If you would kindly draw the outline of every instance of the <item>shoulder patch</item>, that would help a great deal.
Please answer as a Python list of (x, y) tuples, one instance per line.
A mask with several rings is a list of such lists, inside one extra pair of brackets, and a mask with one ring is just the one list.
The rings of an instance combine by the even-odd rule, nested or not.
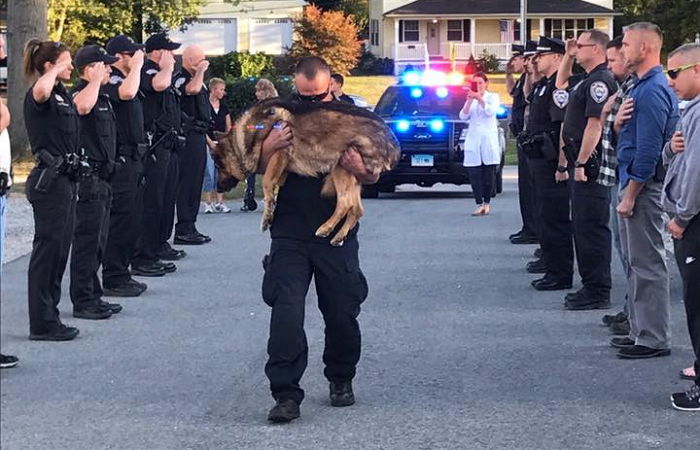
[(570, 96), (568, 91), (564, 89), (556, 89), (552, 94), (552, 98), (555, 105), (560, 109), (564, 109), (568, 105)]
[(62, 103), (65, 102), (65, 101), (61, 95), (57, 94), (55, 94), (55, 98), (57, 101)]
[(597, 103), (601, 103), (608, 99), (609, 93), (609, 88), (604, 82), (600, 81), (596, 81), (591, 84), (589, 91), (591, 98)]
[(144, 72), (148, 75), (154, 75), (158, 73), (158, 70), (154, 69), (149, 69)]
[(175, 88), (178, 89), (184, 84), (186, 80), (185, 77), (180, 77), (175, 80), (174, 85)]
[(109, 83), (115, 85), (121, 82), (123, 82), (123, 78), (117, 75), (114, 75), (110, 77)]

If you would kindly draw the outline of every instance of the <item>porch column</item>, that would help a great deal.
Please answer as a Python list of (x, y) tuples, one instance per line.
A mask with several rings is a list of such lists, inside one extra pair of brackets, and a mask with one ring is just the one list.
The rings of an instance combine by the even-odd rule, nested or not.
[(399, 63), (398, 65), (399, 57), (399, 48), (398, 50), (399, 42), (399, 19), (395, 17), (394, 22), (394, 36), (393, 55), (395, 71), (395, 75), (398, 75), (399, 69)]
[[(539, 21), (539, 35), (541, 36), (545, 36), (545, 18), (540, 18)], [(538, 37), (536, 38), (537, 42), (539, 40)]]
[(470, 47), (471, 55), (475, 58), (477, 57), (475, 53), (476, 45), (476, 20), (478, 19), (472, 18), (470, 21)]
[(610, 37), (610, 39), (613, 39), (614, 37), (614, 16), (610, 16), (609, 21), (609, 28), (608, 33)]

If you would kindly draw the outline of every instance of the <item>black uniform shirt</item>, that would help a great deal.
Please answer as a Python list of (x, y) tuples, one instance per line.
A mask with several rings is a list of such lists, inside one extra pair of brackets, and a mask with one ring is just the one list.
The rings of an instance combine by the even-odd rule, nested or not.
[(515, 84), (509, 95), (513, 98), (511, 118), (511, 124), (510, 128), (514, 135), (520, 134), (524, 127), (525, 111), (527, 104), (524, 93), (524, 86), (527, 74), (523, 73)]
[(344, 93), (336, 98), (340, 101), (341, 101), (349, 103), (354, 105), (355, 103), (355, 102), (352, 97)]
[[(110, 100), (103, 87), (100, 91), (97, 101), (91, 112), (80, 117), (80, 145), (85, 151), (89, 161), (99, 163), (114, 162), (116, 155), (116, 122), (115, 115)], [(89, 84), (81, 78), (71, 91), (72, 98)]]
[(24, 117), (28, 136), (32, 151), (35, 155), (42, 150), (46, 150), (55, 156), (63, 156), (69, 153), (73, 153), (79, 151), (79, 122), (78, 115), (71, 97), (63, 85), (59, 82), (54, 87), (48, 99), (44, 103), (38, 104), (34, 99), (32, 92), (33, 86), (27, 92), (24, 103)]
[(617, 91), (617, 84), (613, 75), (607, 68), (607, 64), (603, 63), (584, 76), (582, 80), (572, 86), (570, 93), (568, 105), (562, 132), (565, 143), (573, 142), (578, 152), (589, 117), (601, 117), (602, 110), (609, 97)]
[(209, 93), (207, 88), (203, 84), (198, 94), (188, 94), (186, 91), (186, 86), (192, 80), (192, 75), (183, 67), (175, 76), (174, 87), (180, 99), (182, 112), (184, 113), (183, 118), (183, 123), (186, 123), (187, 119), (201, 121), (210, 124), (212, 109), (209, 100)]
[[(543, 77), (534, 85), (531, 97), (527, 128), (529, 133), (536, 134), (544, 132), (556, 132), (558, 137), (559, 128), (563, 120), (568, 100), (568, 96), (567, 91), (557, 90), (555, 85), (556, 77), (556, 73), (549, 78)], [(564, 94), (566, 98), (563, 99)]]
[(143, 106), (140, 93), (130, 100), (121, 100), (119, 96), (119, 90), (126, 77), (121, 71), (113, 67), (109, 83), (103, 88), (110, 100), (115, 113), (117, 125), (117, 147), (127, 146), (134, 147), (138, 144), (145, 143)]
[[(283, 238), (328, 243), (334, 234), (326, 238), (320, 238), (315, 236), (316, 229), (332, 216), (336, 207), (336, 197), (329, 198), (321, 196), (321, 192), (324, 182), (324, 176), (316, 177), (305, 177), (290, 172), (287, 176), (285, 183), (279, 190), (273, 222), (271, 226), (271, 238)], [(347, 239), (355, 237), (359, 228), (359, 223), (349, 233)]]
[(214, 131), (222, 132), (226, 132), (226, 118), (229, 116), (230, 112), (228, 108), (224, 102), (220, 102), (220, 106), (218, 111), (214, 110), (213, 106), (210, 105), (211, 109), (211, 113), (212, 117), (211, 126), (208, 133), (210, 138), (214, 140)]
[(140, 89), (144, 96), (142, 100), (144, 113), (145, 131), (153, 132), (158, 136), (173, 129), (179, 131), (181, 124), (179, 99), (172, 85), (164, 91), (159, 92), (154, 90), (153, 85), (153, 78), (160, 70), (158, 64), (149, 59), (143, 65)]

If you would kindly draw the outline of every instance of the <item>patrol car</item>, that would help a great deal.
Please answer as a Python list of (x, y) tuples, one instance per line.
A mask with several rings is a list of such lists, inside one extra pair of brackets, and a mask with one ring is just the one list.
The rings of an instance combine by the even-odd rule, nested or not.
[[(363, 196), (367, 198), (377, 197), (380, 192), (394, 192), (396, 186), (402, 184), (413, 184), (424, 187), (430, 187), (437, 183), (443, 183), (460, 185), (469, 183), (467, 168), (463, 167), (464, 144), (468, 122), (461, 120), (458, 115), (466, 100), (465, 77), (461, 73), (423, 72), (407, 72), (402, 75), (398, 84), (388, 87), (374, 108), (374, 112), (380, 116), (394, 132), (401, 146), (401, 159), (393, 170), (383, 173), (376, 185), (363, 186)], [(499, 125), (499, 138), (502, 156), (495, 185), (496, 194), (502, 192), (502, 170), (505, 152), (505, 136), (503, 127)], [(508, 109), (501, 105), (498, 118), (502, 120), (508, 117)]]

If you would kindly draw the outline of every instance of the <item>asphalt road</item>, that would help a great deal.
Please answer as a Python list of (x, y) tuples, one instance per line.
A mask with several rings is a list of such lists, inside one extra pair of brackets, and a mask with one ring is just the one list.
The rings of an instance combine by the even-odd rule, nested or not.
[[(677, 379), (677, 372), (692, 360), (675, 268), (673, 272), (673, 355), (650, 361), (620, 361), (608, 345), (609, 334), (600, 324), (601, 312), (564, 312), (561, 293), (538, 293), (528, 286), (532, 277), (523, 270), (534, 247), (510, 245), (505, 237), (519, 226), (515, 182), (506, 180), (506, 192), (495, 200), (491, 217), (470, 218), (473, 202), (463, 188), (446, 192), (414, 189), (367, 202), (360, 235), (362, 265), (370, 284), (370, 295), (360, 316), (364, 349), (355, 384), (357, 405), (342, 409), (329, 407), (322, 367), (323, 328), (312, 289), (309, 300), (306, 328), (310, 347), (310, 364), (302, 383), (307, 392), (301, 419), (283, 427), (265, 422), (271, 402), (264, 373), (269, 311), (260, 298), (261, 262), (270, 238), (258, 232), (259, 213), (200, 216), (200, 229), (213, 237), (213, 244), (191, 249), (175, 275), (149, 281), (149, 291), (140, 298), (123, 300), (124, 312), (106, 322), (73, 320), (67, 295), (60, 306), (64, 321), (81, 329), (79, 339), (65, 343), (39, 343), (27, 341), (26, 286), (27, 256), (4, 267), (2, 303), (2, 349), (21, 358), (20, 367), (1, 372), (1, 448), (8, 449), (470, 449), (474, 448), (547, 449), (599, 448), (603, 449), (696, 448), (700, 433), (700, 416), (671, 410), (668, 394), (689, 385)], [(615, 264), (615, 297), (619, 305), (624, 282)]]

